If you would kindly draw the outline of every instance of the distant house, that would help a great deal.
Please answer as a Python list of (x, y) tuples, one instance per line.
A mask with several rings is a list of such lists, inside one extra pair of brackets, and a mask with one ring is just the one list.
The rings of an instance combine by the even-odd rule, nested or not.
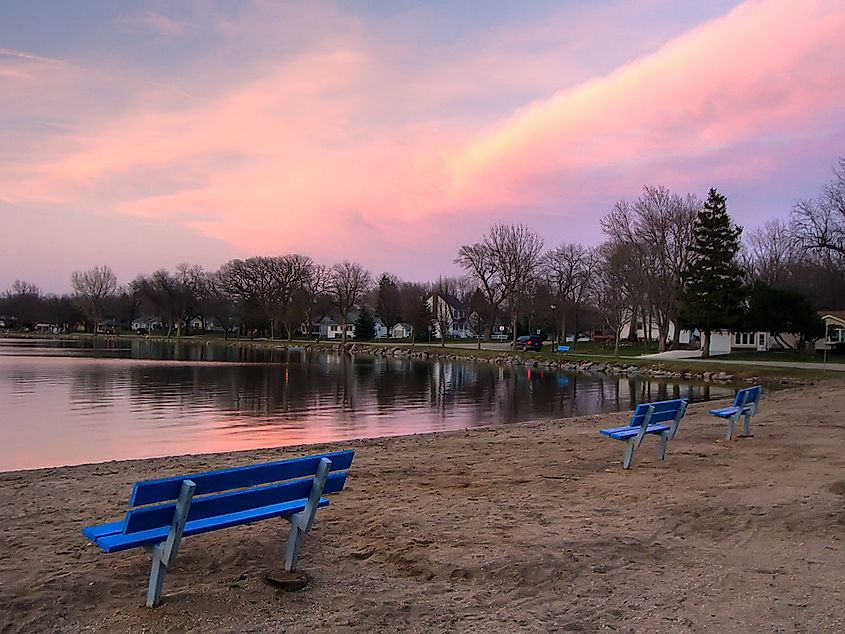
[(772, 333), (764, 331), (751, 331), (747, 332), (730, 332), (730, 344), (731, 350), (754, 350), (762, 352), (773, 350), (782, 350), (794, 348), (797, 344), (799, 338), (794, 335), (786, 333), (780, 334), (777, 337)]
[(411, 339), (413, 336), (413, 328), (410, 324), (404, 323), (396, 323), (390, 330), (390, 338), (395, 339)]
[[(469, 312), (466, 306), (455, 297), (447, 294), (433, 293), (426, 300), (427, 308), (433, 316), (433, 334), (435, 338), (471, 338), (475, 336), (469, 321)], [(442, 324), (445, 333), (440, 332)]]
[(386, 326), (381, 318), (377, 316), (374, 316), (374, 339), (387, 339), (390, 335), (390, 329)]
[(130, 328), (133, 332), (143, 334), (163, 329), (163, 323), (161, 318), (157, 316), (147, 316), (145, 317), (139, 317), (133, 320), (130, 325)]
[(825, 337), (817, 341), (815, 346), (817, 350), (840, 348), (845, 347), (845, 311), (819, 311), (819, 315), (825, 324)]
[[(320, 336), (329, 339), (342, 339), (344, 327), (346, 329), (347, 339), (355, 339), (355, 324), (359, 315), (358, 311), (351, 311), (346, 315), (346, 320), (342, 322), (338, 317), (327, 315), (320, 319)], [(325, 328), (325, 334), (322, 333)]]
[[(620, 339), (625, 340), (630, 338), (632, 331), (636, 336), (637, 340), (659, 341), (660, 336), (657, 320), (653, 319), (650, 323), (644, 323), (641, 315), (638, 314), (634, 320), (629, 310), (622, 321), (620, 333)], [(693, 332), (685, 329), (681, 329), (679, 335), (679, 343), (686, 345), (690, 343), (693, 339)], [(667, 342), (673, 341), (676, 327), (674, 322), (670, 320), (669, 323), (667, 337)]]
[(116, 334), (119, 328), (119, 324), (116, 319), (109, 318), (111, 319), (104, 319), (97, 322), (95, 330), (96, 334)]

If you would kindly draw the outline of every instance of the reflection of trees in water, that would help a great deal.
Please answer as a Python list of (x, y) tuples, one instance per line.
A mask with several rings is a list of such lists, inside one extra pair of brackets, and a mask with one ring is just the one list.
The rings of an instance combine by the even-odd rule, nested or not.
[(71, 374), (70, 393), (70, 400), (72, 404), (80, 404), (90, 407), (107, 407), (112, 405), (117, 396), (116, 392), (120, 389), (121, 379), (125, 380), (125, 373), (113, 366), (98, 366), (94, 365), (83, 367)]
[[(275, 356), (284, 363), (252, 365), (133, 366), (130, 377), (132, 400), (160, 412), (199, 407), (269, 419), (298, 420), (328, 409), (334, 413), (326, 422), (342, 424), (375, 414), (425, 409), (437, 412), (438, 418), (462, 415), (469, 424), (516, 421), (540, 417), (566, 417), (608, 411), (632, 409), (637, 403), (685, 397), (695, 401), (710, 398), (709, 386), (671, 383), (634, 377), (568, 375), (521, 367), (503, 366), (457, 361), (355, 357), (339, 354), (293, 352)], [(90, 382), (86, 392), (103, 396), (109, 389), (107, 372), (79, 380)]]

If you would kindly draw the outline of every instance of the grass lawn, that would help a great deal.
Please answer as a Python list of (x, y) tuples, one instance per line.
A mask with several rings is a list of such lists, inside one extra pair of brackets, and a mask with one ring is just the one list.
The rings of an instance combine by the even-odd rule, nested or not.
[[(748, 350), (744, 350), (731, 353), (727, 355), (719, 355), (717, 359), (744, 361), (790, 362), (817, 363), (821, 364), (825, 362), (824, 354), (819, 350), (812, 355), (802, 356), (793, 351), (775, 351), (759, 352)], [(845, 363), (845, 355), (837, 354), (828, 351), (826, 362), (831, 363)]]

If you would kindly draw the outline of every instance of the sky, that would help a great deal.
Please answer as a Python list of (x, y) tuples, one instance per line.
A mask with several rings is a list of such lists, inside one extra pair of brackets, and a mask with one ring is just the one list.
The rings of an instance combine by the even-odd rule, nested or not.
[(543, 234), (548, 247), (565, 242), (599, 243), (599, 220), (620, 199), (632, 200), (649, 184), (704, 196), (711, 186), (725, 194), (734, 221), (750, 229), (774, 218), (786, 218), (796, 200), (818, 195), (845, 148), (845, 3), (840, 0), (700, 0), (444, 1), (361, 0), (294, 2), (271, 0), (75, 0), (4, 0), (0, 5), (0, 292), (21, 278), (52, 292), (68, 291), (70, 272), (108, 263), (124, 283), (143, 273), (189, 261), (213, 270), (232, 257), (301, 253), (328, 265), (346, 259), (361, 261), (376, 275), (386, 270), (413, 281), (457, 273), (454, 258), (459, 246), (477, 241), (495, 222), (520, 222)]

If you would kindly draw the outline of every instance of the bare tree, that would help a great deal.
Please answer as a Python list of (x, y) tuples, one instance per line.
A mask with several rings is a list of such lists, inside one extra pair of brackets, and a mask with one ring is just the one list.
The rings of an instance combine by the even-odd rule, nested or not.
[(192, 317), (191, 312), (198, 302), (198, 298), (194, 294), (196, 276), (202, 274), (201, 268), (183, 264), (178, 267), (175, 275), (164, 269), (157, 270), (149, 276), (140, 276), (134, 280), (131, 286), (136, 295), (141, 299), (142, 304), (162, 318), (168, 324), (167, 337), (171, 336), (175, 326), (177, 338), (181, 337), (184, 325)]
[(26, 295), (38, 297), (42, 297), (42, 291), (36, 284), (19, 280), (15, 280), (10, 288), (7, 292), (8, 295), (13, 296), (24, 296)]
[(44, 297), (40, 288), (33, 283), (19, 280), (15, 281), (3, 297), (3, 310), (7, 311), (16, 318), (19, 326), (33, 328), (38, 320), (41, 310)]
[(222, 265), (218, 271), (219, 280), (226, 292), (239, 300), (243, 309), (257, 311), (261, 319), (269, 325), (271, 339), (275, 337), (277, 321), (281, 321), (287, 330), (288, 338), (291, 338), (294, 325), (305, 319), (301, 301), (294, 301), (297, 296), (307, 285), (312, 265), (310, 258), (294, 254), (280, 257), (254, 257), (243, 260), (232, 260)]
[(833, 171), (834, 177), (823, 189), (822, 193), (818, 198), (799, 201), (794, 207), (792, 215), (792, 229), (799, 244), (805, 251), (833, 252), (845, 258), (845, 157), (841, 157)]
[(595, 274), (589, 287), (589, 296), (590, 300), (599, 312), (606, 328), (613, 334), (614, 342), (614, 356), (619, 356), (619, 352), (621, 331), (629, 312), (632, 300), (628, 283), (630, 278), (626, 269), (630, 260), (630, 253), (626, 247), (607, 242), (598, 247)]
[(512, 343), (515, 348), (520, 304), (527, 290), (532, 288), (537, 279), (543, 246), (543, 238), (524, 225), (507, 225), (501, 224), (493, 227), (485, 239), (485, 243), (493, 255), (510, 308), (512, 329)]
[(117, 290), (117, 279), (110, 267), (104, 265), (95, 267), (87, 271), (72, 272), (71, 281), (76, 300), (82, 311), (93, 325), (94, 332), (96, 332), (98, 322), (102, 319), (105, 303)]
[(779, 220), (774, 220), (748, 233), (746, 243), (741, 255), (743, 267), (752, 280), (762, 282), (773, 287), (782, 287), (787, 284), (795, 265), (802, 257), (789, 225)]
[(331, 269), (323, 265), (312, 262), (307, 271), (304, 287), (307, 295), (307, 305), (305, 313), (305, 322), (307, 325), (307, 334), (310, 336), (314, 317), (314, 310), (320, 297), (327, 293), (329, 284), (331, 277)]
[(334, 304), (338, 310), (343, 325), (342, 332), (342, 343), (347, 343), (347, 326), (346, 321), (351, 310), (356, 307), (359, 301), (369, 290), (372, 284), (371, 274), (360, 264), (346, 261), (332, 267), (329, 285), (329, 291)]
[[(556, 306), (553, 312), (559, 315), (559, 332), (563, 344), (566, 340), (567, 318), (570, 307), (576, 311), (583, 302), (592, 276), (595, 269), (595, 255), (593, 250), (578, 244), (565, 243), (546, 254), (542, 263), (542, 274), (549, 287)], [(573, 345), (577, 339), (576, 331)]]
[(274, 288), (272, 301), (279, 315), (287, 333), (288, 341), (292, 339), (293, 331), (302, 323), (306, 316), (308, 299), (306, 287), (308, 283), (313, 263), (307, 256), (294, 254), (270, 259), (273, 269)]
[(486, 339), (491, 339), (493, 329), (500, 306), (508, 298), (497, 261), (489, 247), (484, 242), (462, 246), (455, 261), (478, 283), (478, 287), (484, 296), (486, 307), (489, 312), (482, 321), (487, 325)]
[(522, 293), (535, 282), (539, 266), (543, 243), (543, 238), (523, 225), (496, 224), (492, 227), (481, 243), (461, 247), (456, 261), (479, 285), (491, 310), (491, 317), (489, 323), (488, 337), (492, 337), (492, 329), (498, 309), (505, 301), (509, 301), (514, 345), (517, 337), (517, 321)]
[(651, 335), (651, 321), (655, 321), (657, 326), (659, 351), (665, 351), (671, 324), (675, 324), (673, 346), (678, 344), (680, 331), (678, 327), (679, 299), (683, 289), (683, 272), (688, 266), (695, 219), (702, 202), (693, 195), (682, 196), (673, 193), (664, 187), (645, 187), (642, 196), (633, 203), (619, 201), (610, 213), (601, 220), (602, 230), (617, 245), (628, 245), (633, 267), (629, 274), (637, 278), (636, 287), (640, 289), (641, 301), (632, 296), (632, 322), (636, 321), (637, 303), (643, 312), (643, 320), (647, 341)]
[(207, 317), (216, 319), (224, 332), (224, 340), (228, 340), (235, 310), (235, 299), (229, 295), (216, 272), (214, 273), (206, 273), (206, 280), (202, 287), (203, 292), (200, 298), (202, 313)]

